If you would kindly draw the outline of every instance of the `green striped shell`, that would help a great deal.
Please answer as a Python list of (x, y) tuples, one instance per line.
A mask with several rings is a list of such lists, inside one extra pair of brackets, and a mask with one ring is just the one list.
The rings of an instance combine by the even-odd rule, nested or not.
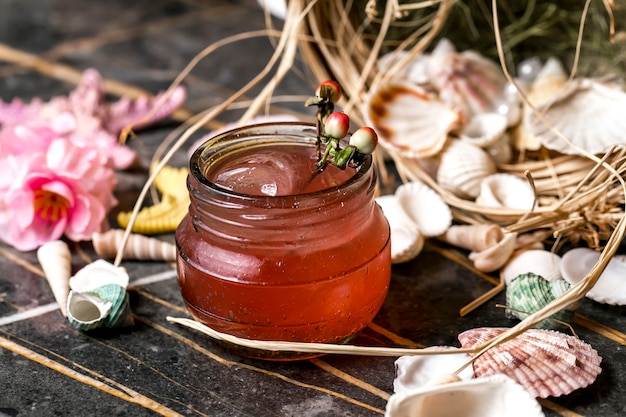
[[(508, 318), (516, 318), (521, 320), (538, 311), (568, 290), (570, 286), (568, 282), (560, 278), (552, 281), (549, 281), (539, 275), (529, 272), (515, 277), (507, 287), (506, 294), (506, 303), (507, 307), (506, 314)], [(567, 323), (571, 322), (574, 314), (574, 310), (563, 310), (551, 316), (554, 320), (544, 320), (536, 325), (535, 328), (546, 329), (558, 329), (564, 326), (556, 320)]]

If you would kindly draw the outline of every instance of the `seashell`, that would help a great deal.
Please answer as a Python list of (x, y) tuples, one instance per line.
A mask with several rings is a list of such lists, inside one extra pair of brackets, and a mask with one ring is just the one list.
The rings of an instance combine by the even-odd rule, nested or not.
[[(139, 212), (133, 224), (132, 231), (141, 234), (161, 234), (175, 231), (179, 224), (188, 212), (189, 200), (179, 200), (169, 195), (164, 195), (160, 202), (152, 206), (144, 208)], [(117, 217), (117, 221), (121, 228), (126, 228), (130, 222), (132, 212), (120, 212)]]
[[(422, 387), (433, 383), (433, 381), (439, 381), (469, 362), (471, 356), (466, 353), (453, 353), (443, 355), (439, 354), (427, 355), (416, 355), (402, 356), (395, 361), (395, 378), (393, 382), (394, 389), (394, 393), (400, 393), (409, 392)], [(467, 367), (458, 374), (457, 378), (461, 380), (468, 380), (474, 377), (471, 367)], [(425, 348), (424, 350), (434, 349), (443, 350), (459, 350), (456, 347), (445, 346), (441, 347), (433, 347)]]
[(459, 138), (481, 148), (485, 148), (493, 144), (502, 137), (507, 128), (507, 118), (502, 114), (490, 112), (491, 113), (479, 113), (474, 115), (460, 133)]
[(377, 203), (379, 204), (389, 223), (391, 240), (391, 257), (392, 263), (400, 263), (408, 261), (415, 258), (422, 250), (424, 245), (424, 237), (416, 226), (408, 217), (399, 203), (395, 195), (385, 195), (376, 198)]
[(492, 144), (484, 148), (495, 163), (498, 165), (511, 163), (513, 156), (513, 149), (511, 143), (511, 135), (506, 131), (499, 139)]
[(129, 285), (129, 276), (124, 267), (117, 267), (105, 260), (99, 259), (87, 265), (81, 269), (69, 280), (69, 284), (72, 291), (81, 293), (85, 293), (101, 286), (109, 284), (115, 284), (125, 288)]
[(442, 152), (440, 162), (437, 173), (437, 181), (440, 186), (461, 198), (474, 200), (479, 195), (480, 189), (480, 183), (482, 179), (497, 172), (495, 164), (487, 152), (481, 148), (460, 140), (456, 139), (451, 141)]
[[(506, 294), (506, 305), (511, 308), (506, 310), (507, 317), (523, 320), (531, 314), (538, 311), (557, 298), (569, 289), (570, 285), (564, 280), (560, 278), (553, 281), (549, 281), (539, 275), (529, 272), (517, 276), (507, 285)], [(535, 328), (546, 329), (558, 329), (564, 327), (561, 322), (570, 323), (573, 319), (576, 307), (571, 306), (551, 316), (552, 320), (544, 320), (536, 325)]]
[(521, 385), (505, 375), (495, 375), (488, 377), (459, 381), (424, 387), (416, 390), (392, 395), (388, 401), (384, 417), (428, 417), (441, 416), (488, 417), (537, 417), (544, 416), (541, 406)]
[(495, 245), (504, 238), (504, 232), (500, 226), (493, 224), (478, 224), (474, 225), (454, 225), (450, 227), (442, 237), (442, 240), (455, 246), (465, 249), (479, 252), (487, 249)]
[(67, 305), (68, 317), (70, 324), (80, 330), (86, 331), (102, 327), (120, 327), (133, 324), (133, 320), (129, 304), (129, 298), (125, 288), (116, 284), (107, 284), (102, 286), (95, 288), (90, 291), (82, 292), (71, 291), (69, 296)]
[(43, 270), (45, 278), (48, 282), (54, 297), (58, 304), (63, 316), (67, 316), (66, 308), (68, 295), (70, 291), (69, 282), (71, 275), (71, 254), (67, 244), (59, 240), (44, 243), (37, 251), (37, 256)]
[(366, 103), (366, 117), (368, 122), (378, 133), (380, 146), (410, 158), (422, 158), (435, 155), (444, 147), (450, 132), (459, 127), (462, 121), (461, 115), (421, 88), (407, 83), (392, 83), (383, 85), (372, 91)]
[(417, 227), (424, 237), (431, 237), (443, 234), (450, 226), (452, 222), (452, 216), (450, 208), (436, 192), (426, 185), (420, 182), (415, 181), (400, 185), (395, 192), (396, 199), (408, 217)]
[[(614, 255), (609, 261), (606, 267), (600, 276), (594, 287), (587, 292), (586, 297), (600, 303), (615, 305), (626, 305), (626, 283), (623, 278), (626, 276), (626, 255)], [(600, 257), (600, 253), (592, 249), (582, 247), (569, 250), (562, 256), (561, 267), (561, 273), (564, 279), (572, 285), (574, 285), (584, 279), (598, 261)]]
[(482, 251), (473, 251), (468, 255), (469, 259), (473, 261), (475, 269), (485, 272), (491, 272), (496, 270), (503, 266), (510, 258), (515, 248), (517, 233), (504, 233), (504, 237), (495, 245)]
[[(176, 260), (176, 249), (175, 245), (158, 239), (152, 238), (138, 234), (131, 233), (125, 246), (123, 252), (124, 259), (149, 260), (171, 262)], [(115, 257), (122, 242), (125, 231), (120, 229), (113, 229), (103, 233), (94, 233), (92, 236), (92, 243), (97, 254), (101, 257), (110, 259)]]
[(541, 249), (533, 249), (520, 252), (512, 257), (501, 270), (501, 276), (507, 285), (517, 276), (526, 273), (533, 273), (542, 277), (549, 281), (553, 281), (557, 279), (561, 278), (561, 257), (549, 251)]
[[(601, 371), (600, 364), (602, 359), (590, 345), (579, 339), (554, 330), (530, 329), (519, 336), (491, 348), (475, 359), (473, 366), (476, 377), (485, 377), (497, 374), (505, 374), (523, 386), (533, 396), (542, 398), (566, 395), (580, 388), (584, 388), (594, 382)], [(458, 337), (463, 348), (470, 348), (485, 343), (510, 329), (504, 328), (476, 328), (461, 333)]]
[(623, 133), (626, 129), (626, 120), (623, 116), (623, 110), (626, 106), (626, 93), (619, 87), (588, 78), (579, 78), (567, 82), (560, 93), (537, 108), (550, 123), (569, 140), (571, 144), (555, 134), (533, 113), (528, 113), (524, 121), (526, 126), (544, 147), (565, 154), (581, 154), (579, 148), (592, 154), (599, 154), (605, 152), (613, 145), (622, 145), (626, 143), (626, 139)]
[(458, 54), (452, 43), (446, 39), (442, 39), (433, 50), (428, 61), (426, 70), (428, 74), (430, 82), (438, 92), (441, 99), (451, 107), (460, 111), (467, 119), (475, 114), (494, 111), (500, 103), (506, 100), (506, 89), (508, 82), (499, 64), (473, 51), (465, 51)]
[(487, 207), (495, 207), (516, 209), (525, 211), (529, 211), (533, 208), (535, 201), (535, 196), (531, 187), (527, 182), (512, 174), (506, 173), (496, 173), (483, 178), (480, 184), (480, 189), (479, 194), (476, 199), (477, 204)]

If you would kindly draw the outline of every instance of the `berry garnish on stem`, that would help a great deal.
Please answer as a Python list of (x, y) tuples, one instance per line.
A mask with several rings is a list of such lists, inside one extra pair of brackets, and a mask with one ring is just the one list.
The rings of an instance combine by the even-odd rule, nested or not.
[[(318, 105), (316, 119), (317, 141), (316, 146), (318, 154), (317, 170), (322, 171), (331, 162), (342, 170), (349, 166), (357, 167), (364, 162), (366, 156), (371, 154), (375, 149), (378, 140), (375, 131), (369, 127), (362, 127), (358, 129), (350, 136), (349, 144), (342, 149), (339, 142), (349, 134), (350, 120), (346, 114), (334, 111), (334, 105), (341, 96), (341, 88), (337, 83), (331, 80), (326, 80), (319, 84), (313, 96), (308, 98), (304, 105), (309, 106)], [(323, 154), (320, 148), (322, 144), (326, 145)]]

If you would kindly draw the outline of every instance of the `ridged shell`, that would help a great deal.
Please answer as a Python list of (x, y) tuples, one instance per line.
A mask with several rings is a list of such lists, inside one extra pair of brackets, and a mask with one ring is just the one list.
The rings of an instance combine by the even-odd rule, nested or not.
[[(531, 273), (517, 275), (508, 285), (506, 291), (506, 305), (511, 308), (506, 310), (507, 317), (523, 320), (531, 314), (536, 312), (557, 298), (570, 287), (569, 283), (562, 279), (557, 279), (553, 281), (549, 281), (539, 275)], [(552, 320), (544, 320), (536, 325), (535, 328), (546, 329), (560, 329), (564, 327), (560, 322), (570, 323), (573, 319), (575, 308), (569, 307), (552, 316)]]
[(485, 148), (493, 144), (502, 137), (507, 128), (507, 118), (502, 114), (490, 112), (491, 113), (480, 113), (474, 115), (460, 133), (459, 138), (481, 148)]
[[(545, 118), (574, 145), (591, 154), (599, 154), (605, 152), (613, 145), (626, 145), (626, 118), (623, 111), (626, 106), (626, 92), (616, 85), (610, 85), (593, 79), (579, 78), (568, 82), (559, 95), (538, 108)], [(546, 148), (565, 154), (581, 154), (581, 152), (556, 135), (536, 117), (534, 113), (528, 113), (525, 122), (528, 128), (532, 133)]]
[(561, 256), (545, 250), (533, 249), (524, 251), (514, 255), (501, 270), (501, 275), (507, 285), (516, 277), (521, 274), (528, 273), (533, 273), (541, 276), (547, 280), (552, 281), (561, 277)]
[(379, 205), (388, 221), (390, 227), (391, 243), (391, 257), (392, 263), (399, 263), (406, 262), (414, 258), (422, 251), (424, 243), (424, 237), (416, 226), (408, 217), (399, 203), (395, 195), (384, 195), (376, 198), (376, 201)]
[(442, 152), (437, 174), (437, 181), (440, 186), (461, 198), (473, 200), (479, 195), (481, 181), (486, 177), (496, 172), (496, 168), (495, 164), (488, 153), (481, 148), (460, 140), (456, 139), (450, 141), (448, 145)]
[(416, 224), (419, 230), (424, 237), (429, 237), (438, 236), (446, 232), (452, 222), (452, 216), (450, 208), (436, 192), (426, 185), (420, 182), (409, 182), (401, 185), (396, 189), (395, 194), (398, 202), (412, 222)]
[[(413, 355), (400, 357), (395, 362), (396, 375), (393, 384), (395, 393), (409, 392), (432, 383), (443, 376), (452, 374), (464, 365), (470, 360), (470, 355), (466, 353), (452, 353), (454, 354)], [(467, 367), (457, 375), (460, 380), (468, 380), (473, 378), (473, 371), (471, 367)], [(425, 350), (434, 349), (442, 350), (446, 349), (451, 351), (458, 350), (458, 348), (446, 346), (425, 348)]]
[(117, 267), (107, 261), (100, 259), (87, 265), (78, 271), (70, 280), (69, 284), (72, 291), (84, 293), (107, 284), (115, 284), (127, 288), (129, 281), (129, 277), (125, 268), (121, 267)]
[(483, 178), (480, 184), (480, 189), (479, 194), (476, 199), (476, 203), (482, 206), (489, 207), (509, 208), (528, 211), (533, 208), (535, 197), (532, 189), (528, 183), (515, 175), (506, 173), (496, 173)]
[(474, 417), (539, 417), (544, 416), (541, 406), (521, 385), (504, 375), (494, 375), (490, 377), (465, 380), (424, 387), (413, 391), (392, 395), (387, 403), (385, 417), (449, 417), (453, 416)]
[[(513, 339), (491, 348), (475, 360), (473, 364), (476, 377), (490, 376), (496, 374), (505, 374), (523, 386), (533, 396), (542, 398), (566, 395), (576, 390), (592, 384), (601, 371), (600, 363), (602, 359), (590, 345), (575, 337), (554, 330), (530, 329)], [(458, 337), (463, 348), (471, 348), (486, 342), (508, 330), (507, 328), (477, 328), (461, 333)]]
[(70, 324), (80, 330), (86, 331), (102, 327), (120, 327), (133, 324), (133, 320), (130, 308), (128, 295), (125, 288), (116, 284), (107, 284), (83, 293), (79, 292), (71, 291), (68, 300), (67, 312)]
[(473, 251), (468, 255), (469, 259), (473, 261), (475, 268), (484, 272), (491, 272), (496, 270), (503, 266), (510, 258), (515, 248), (517, 233), (505, 233), (503, 238), (495, 245), (482, 251)]
[[(587, 292), (586, 297), (600, 303), (615, 305), (626, 305), (626, 255), (614, 255), (610, 260), (593, 288)], [(562, 257), (561, 266), (561, 271), (563, 278), (573, 285), (581, 281), (589, 272), (598, 261), (601, 253), (589, 248), (576, 248), (566, 252)]]
[(422, 158), (435, 155), (444, 147), (450, 132), (459, 127), (462, 121), (460, 114), (453, 110), (421, 88), (407, 83), (394, 83), (381, 86), (371, 93), (366, 104), (368, 123), (378, 132), (380, 146), (400, 153), (403, 157), (416, 158)]
[[(163, 233), (174, 232), (182, 220), (188, 212), (189, 200), (182, 200), (166, 194), (159, 203), (142, 209), (138, 214), (133, 224), (132, 231), (141, 234), (159, 234)], [(121, 228), (126, 228), (130, 222), (132, 212), (120, 212), (117, 217), (117, 221)], [(184, 183), (181, 187), (185, 187)]]
[[(176, 249), (175, 245), (158, 239), (131, 233), (125, 246), (123, 252), (123, 259), (145, 260), (149, 260), (171, 262), (176, 260)], [(92, 235), (92, 242), (95, 251), (101, 258), (111, 259), (116, 257), (118, 250), (121, 245), (125, 231), (120, 229), (113, 229), (102, 233), (96, 233)]]
[(68, 245), (62, 241), (58, 240), (46, 243), (39, 247), (37, 252), (37, 256), (43, 270), (45, 278), (48, 282), (54, 297), (58, 304), (61, 312), (63, 316), (67, 316), (67, 301), (70, 290), (69, 283), (71, 275), (71, 254)]
[(452, 43), (446, 39), (442, 39), (433, 50), (427, 63), (427, 72), (430, 82), (434, 86), (442, 100), (453, 108), (458, 109), (468, 118), (477, 113), (494, 111), (500, 104), (506, 100), (506, 94), (507, 80), (499, 64), (473, 51), (465, 51), (458, 54)]

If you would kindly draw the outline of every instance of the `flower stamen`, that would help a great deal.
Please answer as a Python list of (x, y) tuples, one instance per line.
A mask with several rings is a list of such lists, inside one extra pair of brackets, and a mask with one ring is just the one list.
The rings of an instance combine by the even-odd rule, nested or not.
[(67, 199), (56, 193), (40, 189), (34, 192), (34, 199), (33, 204), (35, 213), (44, 220), (48, 220), (55, 222), (67, 216), (70, 203)]

